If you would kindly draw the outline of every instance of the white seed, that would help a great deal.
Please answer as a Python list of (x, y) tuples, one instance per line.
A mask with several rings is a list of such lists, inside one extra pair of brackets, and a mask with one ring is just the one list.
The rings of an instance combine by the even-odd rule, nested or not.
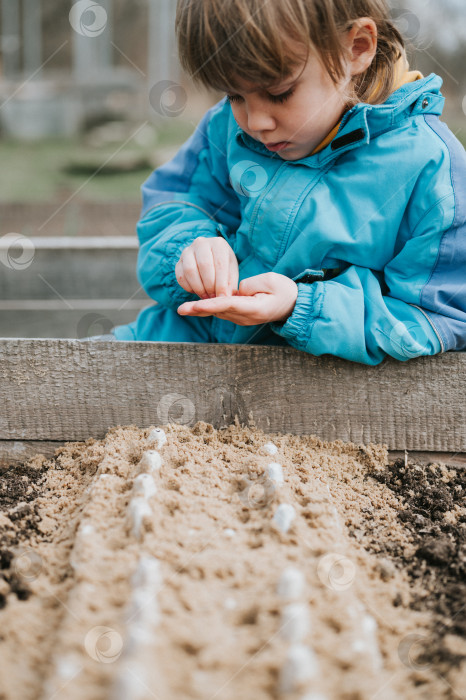
[(299, 603), (293, 603), (284, 607), (282, 611), (280, 632), (283, 638), (291, 642), (299, 642), (303, 640), (308, 633), (310, 628), (310, 618), (309, 609), (307, 605)]
[(88, 538), (93, 535), (96, 531), (94, 526), (88, 522), (82, 521), (77, 531), (74, 546), (71, 553), (69, 561), (71, 566), (75, 571), (79, 570), (83, 562), (86, 558), (86, 553), (89, 546), (89, 542)]
[(268, 443), (267, 443), (263, 446), (265, 451), (270, 455), (273, 455), (277, 453), (278, 451), (278, 449), (276, 445), (270, 442)]
[(84, 524), (80, 526), (78, 533), (79, 534), (83, 536), (87, 536), (95, 533), (95, 529), (93, 525), (91, 524)]
[(374, 668), (379, 669), (383, 668), (383, 662), (379, 647), (378, 641), (376, 633), (377, 629), (377, 623), (374, 617), (366, 613), (362, 617), (360, 626), (361, 636), (353, 643), (352, 647), (355, 652), (359, 652), (368, 653), (372, 658), (372, 663)]
[(167, 442), (167, 438), (165, 432), (160, 428), (154, 428), (149, 434), (147, 441), (149, 443), (155, 442), (158, 449), (162, 448), (165, 444)]
[(119, 672), (116, 678), (115, 684), (109, 700), (144, 700), (147, 696), (147, 674), (145, 666), (136, 659), (128, 659), (123, 667)]
[(129, 523), (129, 528), (132, 536), (136, 538), (139, 542), (142, 538), (143, 530), (148, 523), (152, 515), (152, 512), (149, 504), (145, 498), (139, 497), (135, 497), (130, 502), (128, 507)]
[(149, 450), (144, 452), (139, 463), (138, 468), (139, 473), (154, 473), (159, 471), (162, 464), (162, 460), (160, 455), (157, 451), (153, 450)]
[(302, 594), (304, 588), (305, 582), (304, 576), (302, 572), (294, 567), (290, 566), (284, 570), (279, 580), (277, 588), (277, 592), (280, 597), (286, 599), (291, 600), (299, 598)]
[(236, 535), (236, 531), (233, 529), (229, 528), (225, 528), (224, 531), (225, 536), (229, 538), (231, 538), (235, 536)]
[(132, 578), (132, 583), (134, 587), (141, 587), (148, 588), (152, 590), (159, 588), (162, 582), (162, 577), (160, 561), (156, 558), (151, 556), (142, 556), (139, 560), (138, 564)]
[(59, 657), (56, 661), (56, 670), (57, 674), (61, 679), (66, 680), (70, 680), (78, 674), (82, 670), (82, 666), (79, 661), (76, 657), (69, 654), (65, 656)]
[(280, 504), (274, 514), (273, 521), (276, 527), (283, 533), (287, 533), (296, 514), (295, 510), (293, 506), (289, 504), (284, 503)]
[(284, 693), (290, 693), (298, 690), (306, 683), (316, 676), (318, 669), (317, 661), (314, 654), (309, 647), (299, 644), (293, 644), (289, 649), (287, 657), (280, 673), (280, 690)]
[(132, 619), (127, 633), (126, 646), (127, 654), (129, 658), (136, 658), (142, 655), (148, 648), (153, 647), (156, 640), (156, 636), (155, 624), (159, 622), (159, 618), (154, 622), (151, 616), (146, 609), (145, 616), (146, 619)]
[(374, 635), (377, 629), (377, 624), (375, 619), (369, 614), (364, 614), (362, 621), (362, 630), (364, 634), (369, 635)]
[(227, 597), (224, 602), (224, 605), (225, 609), (230, 610), (235, 610), (237, 607), (237, 603), (235, 599), (231, 597)]
[(160, 613), (156, 597), (156, 590), (152, 591), (147, 588), (138, 588), (133, 591), (128, 611), (128, 619), (131, 620), (131, 625), (135, 630), (136, 636), (140, 636), (139, 632), (144, 629), (150, 630), (160, 621)]
[[(150, 675), (154, 672), (151, 662), (147, 663), (148, 651), (153, 648), (156, 641), (156, 627), (160, 620), (160, 612), (157, 599), (157, 595), (162, 583), (161, 565), (159, 560), (149, 555), (142, 555), (139, 560), (136, 568), (131, 578), (133, 589), (129, 605), (126, 610), (128, 627), (123, 654), (123, 665), (117, 670), (117, 674), (110, 700), (144, 700), (147, 695), (147, 688), (152, 683)], [(148, 503), (142, 498), (138, 497), (133, 499), (130, 505), (139, 502)]]
[(131, 578), (133, 589), (127, 611), (127, 617), (129, 629), (129, 634), (126, 646), (126, 653), (134, 656), (142, 649), (153, 642), (154, 636), (154, 631), (160, 620), (160, 612), (157, 599), (157, 594), (162, 586), (162, 577), (160, 561), (153, 556), (142, 556), (139, 560), (136, 568)]
[(335, 506), (331, 506), (331, 511), (333, 518), (337, 531), (342, 532), (342, 526), (338, 512)]
[(267, 473), (269, 478), (278, 485), (282, 485), (284, 483), (284, 479), (282, 465), (275, 462), (271, 462), (267, 467)]
[(142, 496), (147, 499), (151, 498), (157, 492), (157, 488), (155, 482), (153, 478), (150, 474), (146, 473), (140, 473), (134, 480), (132, 490), (133, 494), (137, 496)]

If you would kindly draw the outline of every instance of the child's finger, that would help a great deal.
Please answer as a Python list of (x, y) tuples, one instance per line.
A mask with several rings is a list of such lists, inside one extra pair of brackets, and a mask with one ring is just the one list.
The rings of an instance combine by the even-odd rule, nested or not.
[(197, 266), (197, 269), (201, 279), (205, 295), (209, 296), (215, 293), (215, 263), (212, 250), (211, 239), (200, 237), (194, 242), (192, 247)]
[(184, 276), (183, 271), (183, 265), (181, 261), (182, 260), (178, 260), (175, 267), (175, 275), (178, 282), (182, 288), (186, 291), (190, 293), (195, 293), (188, 282)]
[(230, 258), (228, 249), (224, 246), (217, 246), (212, 246), (212, 251), (215, 269), (215, 288), (211, 291), (216, 297), (229, 294), (229, 262)]
[(228, 282), (229, 294), (235, 294), (238, 292), (239, 272), (238, 262), (235, 255), (230, 261), (228, 277)]
[(182, 253), (180, 260), (182, 263), (182, 276), (190, 286), (194, 293), (201, 297), (208, 296), (202, 280), (194, 252), (189, 246)]

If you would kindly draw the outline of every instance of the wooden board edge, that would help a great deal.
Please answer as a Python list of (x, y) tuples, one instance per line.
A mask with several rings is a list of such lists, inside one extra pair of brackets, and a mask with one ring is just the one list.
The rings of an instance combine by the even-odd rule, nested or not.
[[(111, 250), (122, 250), (120, 249), (138, 250), (139, 246), (139, 242), (137, 236), (79, 236), (72, 237), (66, 236), (33, 236), (29, 238), (35, 250), (63, 250), (61, 251), (86, 250), (95, 251), (96, 249)], [(13, 247), (11, 241), (7, 242), (0, 241), (0, 249), (4, 249)]]
[(447, 466), (457, 468), (466, 468), (466, 453), (442, 452), (430, 452), (410, 451), (389, 451), (389, 457), (390, 461), (394, 461), (398, 459), (404, 459), (406, 454), (409, 463), (415, 462), (420, 464), (439, 463), (445, 464)]
[(41, 441), (33, 440), (29, 441), (25, 440), (0, 440), (0, 466), (19, 464), (26, 462), (32, 457), (38, 454), (42, 454), (48, 458), (53, 456), (56, 449), (66, 444), (66, 441)]

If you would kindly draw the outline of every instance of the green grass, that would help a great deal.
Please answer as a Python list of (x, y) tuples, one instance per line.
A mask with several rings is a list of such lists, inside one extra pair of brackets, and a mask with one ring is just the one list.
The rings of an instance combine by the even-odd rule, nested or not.
[[(0, 162), (4, 164), (0, 171), (0, 199), (1, 203), (24, 202), (41, 202), (59, 199), (62, 200), (78, 191), (77, 198), (89, 201), (140, 201), (140, 185), (147, 178), (154, 168), (164, 162), (164, 156), (160, 150), (180, 146), (193, 131), (193, 125), (177, 122), (176, 125), (164, 126), (149, 142), (142, 145), (130, 140), (126, 147), (120, 149), (125, 140), (99, 147), (89, 145), (84, 137), (72, 139), (56, 139), (37, 142), (23, 142), (8, 140), (0, 140)], [(113, 165), (122, 156), (146, 157), (148, 161), (147, 167), (133, 172), (114, 174), (93, 173), (107, 160)], [(86, 162), (96, 167), (85, 174), (70, 174), (67, 170), (71, 164)]]

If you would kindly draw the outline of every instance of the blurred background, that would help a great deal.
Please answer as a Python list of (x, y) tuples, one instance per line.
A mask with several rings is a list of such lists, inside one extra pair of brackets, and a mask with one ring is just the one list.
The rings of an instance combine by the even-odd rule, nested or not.
[[(48, 283), (49, 303), (85, 296), (90, 300), (100, 293), (88, 281), (84, 289), (76, 283), (72, 290), (45, 268), (34, 270), (36, 281), (42, 277), (42, 291), (26, 284), (25, 270), (35, 266), (18, 263), (26, 257), (15, 258), (10, 249), (15, 236), (27, 237), (36, 264), (41, 243), (33, 244), (35, 238), (65, 237), (77, 261), (81, 237), (127, 237), (116, 246), (109, 239), (107, 251), (113, 249), (114, 258), (93, 252), (92, 280), (107, 261), (113, 259), (112, 276), (126, 253), (128, 269), (121, 267), (119, 277), (128, 277), (128, 285), (120, 290), (125, 300), (131, 289), (138, 289), (134, 271), (135, 249), (135, 227), (140, 208), (140, 186), (153, 169), (170, 159), (193, 130), (206, 110), (223, 96), (194, 87), (182, 73), (177, 59), (174, 29), (176, 0), (0, 0), (0, 225), (0, 335), (49, 336), (55, 331), (42, 330), (38, 314), (29, 315), (32, 300), (43, 297)], [(460, 141), (466, 144), (466, 0), (389, 0), (393, 18), (408, 42), (410, 68), (441, 75), (446, 105), (442, 117)], [(122, 318), (135, 318), (135, 312), (148, 298), (136, 290)], [(55, 269), (62, 253), (57, 242), (55, 251), (45, 247), (42, 256)], [(70, 328), (57, 327), (64, 337), (76, 337), (76, 320)], [(7, 304), (22, 299), (22, 315)], [(115, 323), (116, 314), (103, 327)], [(74, 278), (68, 269), (67, 279)]]

